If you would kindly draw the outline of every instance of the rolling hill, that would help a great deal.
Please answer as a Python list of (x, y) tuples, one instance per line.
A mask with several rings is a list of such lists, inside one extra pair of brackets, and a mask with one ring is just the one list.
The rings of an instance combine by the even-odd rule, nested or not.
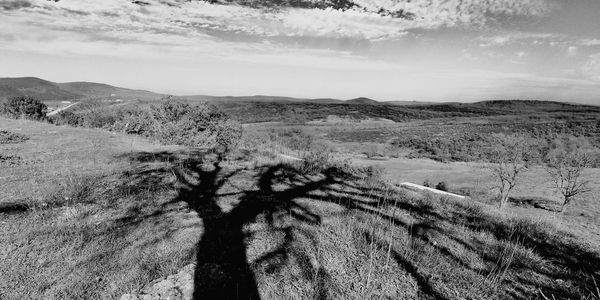
[[(378, 101), (364, 97), (347, 100), (328, 98), (319, 98), (315, 99), (260, 95), (248, 96), (222, 96), (193, 95), (189, 96), (178, 96), (174, 98), (191, 102), (204, 101), (213, 103), (242, 120), (248, 122), (277, 121), (294, 119), (311, 120), (321, 118), (331, 115), (352, 116), (353, 118), (374, 117), (386, 118), (397, 121), (416, 118), (428, 118), (467, 116), (486, 116), (540, 112), (555, 113), (577, 113), (600, 112), (600, 107), (596, 106), (548, 101), (520, 100), (496, 100), (471, 103), (449, 102), (440, 103), (412, 101)], [(30, 96), (44, 101), (77, 100), (90, 99), (159, 100), (167, 95), (142, 90), (128, 89), (95, 82), (77, 82), (57, 83), (33, 77), (23, 77), (19, 78), (0, 78), (0, 99), (16, 96)]]
[(25, 77), (23, 78), (0, 78), (0, 98), (6, 98), (16, 96), (30, 96), (42, 100), (64, 100), (82, 98), (82, 95), (65, 90), (60, 88), (59, 84), (37, 78), (31, 77)]
[(71, 82), (67, 83), (59, 83), (58, 86), (62, 89), (73, 93), (90, 97), (102, 97), (109, 96), (128, 99), (141, 99), (145, 100), (154, 99), (158, 99), (167, 95), (165, 95), (143, 90), (137, 90), (117, 87), (105, 84), (89, 82)]
[(345, 102), (349, 104), (368, 105), (377, 105), (382, 104), (382, 103), (372, 99), (364, 97), (358, 97), (360, 98), (350, 99), (352, 100), (348, 100)]
[(29, 96), (43, 101), (54, 100), (73, 100), (89, 98), (96, 98), (109, 97), (127, 99), (140, 99), (144, 100), (161, 99), (164, 95), (142, 90), (127, 89), (104, 84), (88, 82), (77, 82), (57, 83), (33, 77), (21, 77), (19, 78), (0, 78), (0, 99), (3, 99), (15, 96)]
[(338, 99), (328, 98), (318, 98), (314, 99), (304, 98), (298, 98), (278, 96), (257, 95), (251, 96), (219, 96), (197, 95), (192, 95), (190, 96), (185, 96), (177, 97), (185, 100), (202, 101), (217, 103), (224, 102), (260, 102), (283, 103), (281, 104), (290, 103), (306, 103), (329, 104), (341, 104), (348, 101)]

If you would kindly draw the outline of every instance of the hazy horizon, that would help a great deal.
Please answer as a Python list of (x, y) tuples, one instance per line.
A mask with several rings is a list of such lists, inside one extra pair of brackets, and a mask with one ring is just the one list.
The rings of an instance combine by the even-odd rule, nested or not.
[(91, 1), (75, 0), (47, 1), (41, 0), (0, 1), (0, 27), (8, 29), (0, 33), (0, 77), (37, 77), (55, 82), (88, 81), (175, 95), (243, 96), (262, 95), (304, 98), (325, 98), (348, 99), (363, 97), (384, 101), (468, 102), (501, 99), (528, 99), (600, 104), (600, 0), (492, 0), (486, 1), (464, 0), (447, 1), (401, 0), (355, 0), (353, 8), (342, 10), (327, 8), (278, 6), (268, 1), (260, 8), (237, 5), (211, 4), (202, 1), (152, 0), (141, 6), (124, 0)]

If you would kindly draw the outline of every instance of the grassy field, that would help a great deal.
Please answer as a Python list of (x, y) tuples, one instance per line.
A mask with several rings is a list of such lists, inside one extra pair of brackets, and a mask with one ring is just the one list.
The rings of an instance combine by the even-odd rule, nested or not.
[[(503, 212), (482, 201), (459, 201), (407, 192), (384, 182), (399, 180), (446, 180), (457, 187), (478, 178), (477, 167), (465, 164), (452, 165), (422, 160), (396, 160), (380, 161), (390, 170), (381, 178), (370, 168), (353, 167), (337, 160), (282, 163), (258, 152), (242, 151), (222, 160), (210, 152), (157, 145), (139, 138), (99, 130), (64, 127), (26, 121), (0, 119), (0, 128), (28, 137), (15, 143), (0, 145), (0, 153), (22, 157), (17, 163), (0, 164), (0, 299), (105, 299), (140, 290), (151, 281), (176, 272), (189, 263), (195, 263), (195, 292), (198, 299), (218, 294), (222, 298), (307, 299), (598, 299), (597, 285), (600, 267), (597, 235), (591, 235), (585, 240), (570, 228), (547, 218), (531, 217), (517, 206)], [(597, 220), (596, 208), (574, 205), (564, 218), (584, 221)], [(581, 211), (590, 215), (578, 217)]]
[[(600, 169), (594, 168), (586, 171), (585, 177), (591, 181), (591, 191), (572, 204), (564, 214), (560, 214), (553, 211), (562, 200), (560, 196), (553, 186), (547, 172), (540, 167), (535, 167), (523, 174), (513, 194), (513, 201), (507, 211), (516, 215), (527, 216), (550, 222), (566, 230), (570, 230), (583, 241), (588, 241), (590, 245), (600, 250), (600, 198)], [(464, 191), (470, 192), (475, 200), (487, 203), (494, 204), (498, 193), (497, 184), (490, 171), (484, 164), (459, 162), (443, 163), (427, 159), (409, 159), (405, 158), (387, 159), (375, 159), (353, 158), (358, 165), (372, 165), (379, 166), (385, 170), (385, 178), (393, 183), (409, 182), (421, 184), (428, 180), (434, 184), (443, 181), (449, 184), (451, 190), (460, 193)], [(541, 207), (534, 207), (537, 203)]]
[[(74, 299), (115, 298), (160, 276), (171, 274), (190, 260), (199, 225), (184, 212), (147, 219), (126, 219), (138, 211), (153, 210), (165, 197), (161, 191), (133, 190), (124, 176), (129, 167), (127, 160), (117, 159), (119, 155), (141, 151), (157, 151), (170, 148), (157, 146), (136, 137), (119, 135), (98, 130), (63, 127), (28, 121), (0, 119), (0, 127), (28, 137), (26, 142), (0, 145), (0, 153), (16, 155), (22, 158), (15, 164), (0, 164), (0, 232), (0, 262), (0, 299)], [(169, 226), (177, 226), (186, 223), (186, 229), (170, 231)]]

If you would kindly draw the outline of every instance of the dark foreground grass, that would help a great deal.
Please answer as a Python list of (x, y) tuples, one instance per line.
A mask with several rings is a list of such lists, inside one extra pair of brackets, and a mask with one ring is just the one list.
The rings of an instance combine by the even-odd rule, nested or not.
[(288, 164), (262, 164), (242, 155), (231, 161), (210, 152), (190, 151), (126, 151), (112, 155), (115, 167), (106, 172), (66, 178), (60, 186), (34, 204), (14, 201), (0, 209), (0, 299), (94, 299), (117, 298), (122, 294), (138, 290), (154, 279), (174, 273), (188, 263), (195, 263), (195, 298), (201, 299), (596, 299), (600, 297), (595, 283), (600, 275), (600, 256), (575, 238), (547, 224), (503, 214), (483, 204), (410, 194), (370, 177), (368, 171), (334, 164), (321, 164), (320, 168), (302, 163)]

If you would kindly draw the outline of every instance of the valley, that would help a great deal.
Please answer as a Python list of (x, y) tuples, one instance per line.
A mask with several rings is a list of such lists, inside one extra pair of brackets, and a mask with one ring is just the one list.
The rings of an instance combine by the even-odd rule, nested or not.
[[(202, 101), (181, 98), (123, 99), (88, 97), (76, 100), (45, 100), (56, 111), (36, 121), (6, 113), (0, 119), (0, 208), (1, 252), (0, 295), (10, 298), (80, 299), (120, 298), (125, 299), (164, 298), (168, 294), (189, 299), (218, 294), (234, 299), (240, 295), (269, 299), (320, 297), (342, 299), (390, 298), (395, 299), (597, 299), (594, 289), (600, 266), (600, 170), (597, 164), (587, 165), (582, 176), (590, 190), (564, 207), (562, 194), (553, 186), (546, 159), (556, 151), (560, 139), (570, 139), (592, 150), (599, 146), (600, 111), (597, 107), (538, 101), (519, 101), (409, 105), (259, 101)], [(532, 141), (527, 164), (506, 202), (499, 207), (500, 186), (493, 170), (506, 162), (495, 160), (508, 136), (523, 139), (521, 143)], [(467, 196), (465, 200), (413, 191), (400, 186), (404, 181)], [(42, 109), (47, 104), (21, 96), (23, 103)]]

